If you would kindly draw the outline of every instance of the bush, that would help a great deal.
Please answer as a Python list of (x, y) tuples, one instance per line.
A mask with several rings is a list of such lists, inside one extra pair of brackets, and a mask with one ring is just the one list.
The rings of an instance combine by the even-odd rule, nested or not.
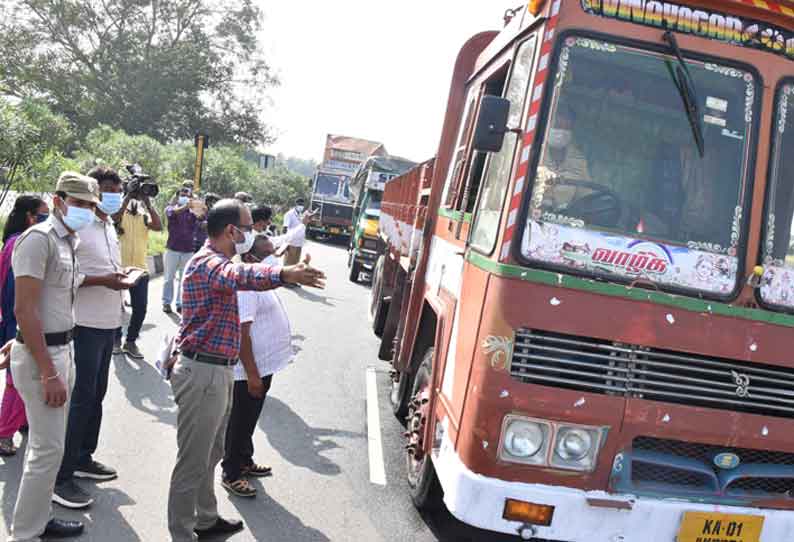
[(148, 238), (147, 255), (152, 256), (164, 253), (166, 248), (167, 234), (165, 231), (159, 232), (150, 231)]

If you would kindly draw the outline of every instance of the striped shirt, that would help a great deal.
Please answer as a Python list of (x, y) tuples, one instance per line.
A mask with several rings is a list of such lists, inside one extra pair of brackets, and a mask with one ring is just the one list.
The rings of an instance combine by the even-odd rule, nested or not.
[(281, 267), (258, 264), (235, 263), (223, 254), (213, 249), (209, 244), (205, 244), (192, 258), (186, 267), (182, 288), (182, 320), (176, 343), (181, 351), (209, 354), (225, 358), (238, 358), (241, 335), (237, 298), (237, 291), (273, 289), (281, 285)]

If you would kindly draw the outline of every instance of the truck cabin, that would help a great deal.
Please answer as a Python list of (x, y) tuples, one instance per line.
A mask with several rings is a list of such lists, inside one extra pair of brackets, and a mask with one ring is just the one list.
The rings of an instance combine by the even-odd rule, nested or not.
[[(794, 474), (787, 465), (794, 464), (792, 384), (794, 367), (789, 348), (794, 320), (794, 160), (794, 121), (788, 110), (794, 94), (794, 2), (719, 1), (535, 0), (499, 33), (475, 36), (459, 56), (438, 154), (429, 209), (439, 209), (431, 220), (424, 307), (415, 314), (434, 313), (440, 327), (435, 336), (433, 422), (424, 431), (442, 487), (479, 487), (482, 494), (500, 496), (506, 482), (529, 503), (547, 504), (560, 515), (542, 525), (526, 520), (527, 534), (550, 540), (603, 540), (643, 522), (597, 521), (591, 500), (606, 508), (643, 510), (650, 514), (646, 540), (674, 540), (682, 517), (695, 503), (712, 513), (725, 506), (766, 517), (763, 540), (784, 539), (787, 519), (773, 511), (794, 509)], [(495, 505), (479, 510), (457, 489), (444, 502), (460, 520), (513, 534), (522, 524)], [(718, 463), (722, 453), (747, 462), (747, 470), (729, 472), (735, 465)], [(403, 354), (417, 348), (410, 328)], [(418, 356), (416, 351), (397, 360), (403, 367)], [(564, 514), (574, 512), (581, 521), (565, 523)]]

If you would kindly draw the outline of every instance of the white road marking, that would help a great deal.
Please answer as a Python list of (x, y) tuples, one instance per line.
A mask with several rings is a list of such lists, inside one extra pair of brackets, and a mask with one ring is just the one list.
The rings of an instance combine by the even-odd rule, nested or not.
[(383, 450), (380, 418), (379, 414), (377, 380), (377, 374), (374, 367), (368, 367), (366, 371), (367, 415), (367, 423), (370, 481), (374, 484), (386, 486), (386, 477)]

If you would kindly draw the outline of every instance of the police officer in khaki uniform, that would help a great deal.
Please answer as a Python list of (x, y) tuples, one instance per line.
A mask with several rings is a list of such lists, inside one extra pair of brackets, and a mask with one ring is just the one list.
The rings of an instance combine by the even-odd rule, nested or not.
[(38, 542), (40, 536), (53, 537), (78, 536), (84, 530), (81, 522), (51, 519), (51, 500), (56, 477), (63, 455), (69, 400), (74, 383), (75, 372), (72, 345), (72, 335), (75, 324), (73, 309), (76, 292), (83, 280), (75, 256), (75, 249), (79, 240), (76, 233), (95, 219), (94, 210), (100, 199), (99, 188), (95, 180), (77, 173), (66, 172), (58, 179), (51, 217), (43, 223), (30, 228), (19, 237), (11, 260), (16, 282), (15, 311), (19, 328), (16, 340), (3, 347), (4, 358), (10, 352), (10, 365), (14, 381), (24, 402), (29, 422), (29, 433), (23, 473), (12, 521), (8, 542)]

